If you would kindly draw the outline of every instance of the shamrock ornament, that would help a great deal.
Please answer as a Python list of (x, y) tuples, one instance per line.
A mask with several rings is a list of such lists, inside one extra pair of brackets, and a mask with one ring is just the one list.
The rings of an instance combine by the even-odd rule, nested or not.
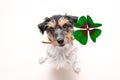
[(77, 28), (80, 28), (80, 30), (77, 30), (73, 32), (73, 35), (75, 39), (81, 43), (81, 44), (86, 45), (88, 40), (88, 35), (90, 35), (91, 40), (94, 42), (96, 42), (96, 40), (100, 35), (102, 31), (99, 29), (97, 28), (103, 25), (99, 23), (94, 23), (92, 19), (88, 14), (87, 16), (87, 20), (85, 16), (81, 16), (78, 20), (76, 24), (75, 22), (74, 26)]

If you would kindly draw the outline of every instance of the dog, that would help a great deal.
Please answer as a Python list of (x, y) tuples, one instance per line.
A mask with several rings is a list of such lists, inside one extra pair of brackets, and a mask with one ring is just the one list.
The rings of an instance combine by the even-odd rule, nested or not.
[[(52, 43), (48, 46), (47, 52), (47, 56), (44, 58), (40, 58), (39, 60), (40, 64), (44, 63), (45, 61), (49, 59), (53, 65), (54, 67), (54, 71), (58, 71), (60, 73), (62, 70), (65, 74), (66, 71), (64, 70), (67, 70), (72, 69), (73, 71), (74, 72), (78, 74), (80, 72), (80, 68), (79, 68), (76, 53), (77, 49), (76, 48), (73, 44), (73, 39), (72, 34), (74, 30), (73, 27), (74, 27), (73, 25), (77, 22), (78, 18), (77, 16), (65, 15), (55, 15), (53, 16), (48, 18), (47, 16), (44, 21), (42, 23), (38, 24), (38, 28), (43, 35), (46, 30), (48, 36), (48, 40)], [(63, 74), (62, 72), (61, 74)], [(64, 80), (63, 78), (62, 80)]]

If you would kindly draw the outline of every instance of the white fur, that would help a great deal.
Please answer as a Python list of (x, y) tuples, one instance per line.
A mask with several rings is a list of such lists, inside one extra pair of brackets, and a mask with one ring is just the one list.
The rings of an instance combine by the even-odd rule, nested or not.
[(80, 69), (77, 64), (76, 49), (72, 44), (72, 42), (67, 43), (64, 47), (63, 45), (63, 47), (57, 46), (51, 44), (48, 46), (47, 53), (47, 57), (43, 59), (42, 57), (40, 60), (39, 60), (41, 64), (43, 63), (48, 59), (57, 70), (62, 69), (70, 69), (71, 68), (75, 71), (73, 72), (79, 73)]

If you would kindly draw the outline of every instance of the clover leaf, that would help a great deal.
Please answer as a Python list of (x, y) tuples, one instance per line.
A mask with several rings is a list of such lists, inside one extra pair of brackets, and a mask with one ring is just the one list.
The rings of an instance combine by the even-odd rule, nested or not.
[(94, 42), (96, 42), (96, 40), (100, 35), (102, 31), (99, 29), (96, 28), (102, 26), (102, 24), (98, 23), (94, 23), (92, 19), (89, 15), (87, 15), (87, 19), (85, 16), (81, 16), (78, 20), (76, 24), (75, 22), (74, 26), (77, 28), (80, 28), (80, 30), (77, 30), (73, 32), (73, 35), (75, 39), (79, 42), (84, 45), (86, 45), (88, 40), (88, 35), (90, 35), (91, 40)]

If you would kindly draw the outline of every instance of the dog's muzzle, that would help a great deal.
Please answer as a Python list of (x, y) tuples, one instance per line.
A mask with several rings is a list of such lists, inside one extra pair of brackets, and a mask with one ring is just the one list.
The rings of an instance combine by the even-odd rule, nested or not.
[(63, 30), (59, 28), (56, 28), (55, 31), (55, 37), (59, 46), (65, 46), (63, 45), (64, 43), (64, 36), (66, 35), (63, 34)]
[(63, 44), (64, 40), (59, 40), (57, 41), (59, 44)]
[[(60, 34), (57, 38), (57, 42), (59, 45), (60, 46), (64, 46), (64, 37), (61, 35)], [(60, 37), (59, 38), (59, 36), (60, 36)]]
[(57, 40), (57, 41), (59, 45), (63, 45), (64, 41), (65, 40)]
[(64, 30), (58, 27), (55, 29), (55, 33), (54, 34), (56, 39), (59, 46), (64, 46), (65, 45), (64, 40), (65, 36), (67, 32)]

